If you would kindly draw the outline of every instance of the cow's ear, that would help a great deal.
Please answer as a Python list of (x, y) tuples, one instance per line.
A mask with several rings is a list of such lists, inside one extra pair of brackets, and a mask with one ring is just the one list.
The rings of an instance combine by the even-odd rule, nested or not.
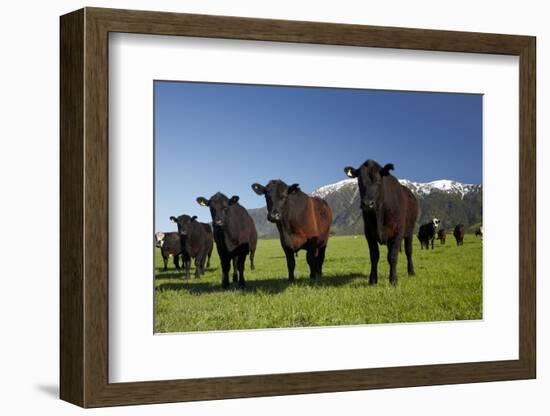
[(195, 221), (197, 218), (196, 214), (195, 216), (193, 216), (191, 217), (191, 221)]
[(210, 201), (203, 197), (198, 197), (196, 200), (199, 205), (204, 206), (208, 206)]
[(176, 218), (174, 216), (170, 216), (170, 220), (173, 222), (177, 222)]
[(239, 196), (233, 195), (235, 196), (232, 196), (229, 200), (229, 205), (232, 205), (238, 202), (239, 200)]
[(288, 194), (294, 194), (300, 191), (299, 184), (296, 183), (291, 185), (288, 188)]
[(351, 178), (355, 178), (357, 177), (357, 173), (356, 169), (350, 166), (344, 168), (344, 171), (347, 176)]
[(387, 163), (379, 172), (381, 176), (387, 176), (389, 175), (391, 170), (394, 170), (394, 165), (390, 163)]
[(253, 191), (259, 195), (261, 195), (265, 194), (265, 187), (258, 183), (255, 183), (251, 185)]

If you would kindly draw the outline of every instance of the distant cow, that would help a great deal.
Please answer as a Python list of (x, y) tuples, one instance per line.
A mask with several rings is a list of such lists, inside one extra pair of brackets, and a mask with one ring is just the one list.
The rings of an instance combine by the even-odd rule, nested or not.
[(164, 270), (167, 271), (167, 263), (170, 256), (172, 256), (174, 265), (176, 269), (180, 270), (179, 259), (182, 253), (181, 243), (179, 233), (175, 232), (157, 232), (155, 235), (155, 245), (160, 249), (164, 264)]
[(195, 259), (195, 277), (198, 278), (204, 273), (205, 264), (208, 258), (208, 264), (213, 248), (213, 237), (211, 229), (209, 225), (196, 221), (197, 216), (182, 215), (177, 217), (171, 216), (170, 220), (176, 223), (180, 235), (185, 273), (186, 278), (190, 278), (190, 267), (191, 259)]
[[(236, 196), (229, 198), (223, 194), (218, 192), (209, 199), (202, 197), (197, 197), (197, 202), (202, 206), (209, 206), (212, 218), (214, 233), (214, 238), (222, 267), (222, 288), (229, 288), (229, 273), (232, 259), (238, 273), (238, 286), (243, 289), (245, 285), (244, 271), (246, 256), (250, 253), (250, 264), (251, 270), (254, 270), (254, 256), (257, 244), (257, 232), (253, 221), (245, 208), (238, 203), (240, 197)], [(237, 282), (237, 276), (234, 272), (232, 281)]]
[(404, 240), (408, 274), (415, 275), (412, 256), (412, 241), (416, 219), (418, 214), (418, 204), (416, 198), (410, 190), (399, 183), (397, 179), (389, 173), (394, 169), (393, 164), (387, 164), (383, 167), (373, 160), (367, 160), (359, 168), (347, 167), (343, 169), (349, 178), (357, 178), (358, 182), (361, 200), (361, 207), (364, 223), (364, 232), (368, 243), (371, 262), (371, 270), (369, 278), (369, 284), (376, 284), (378, 280), (377, 268), (379, 257), (379, 249), (378, 244), (386, 244), (388, 248), (387, 258), (390, 265), (389, 281), (393, 285), (397, 285), (396, 265), (401, 241)]
[(303, 248), (307, 253), (306, 257), (310, 270), (310, 278), (315, 279), (322, 276), (322, 268), (332, 220), (332, 210), (324, 200), (318, 197), (312, 197), (301, 191), (298, 184), (288, 185), (280, 180), (271, 180), (266, 186), (256, 183), (252, 184), (252, 189), (259, 195), (265, 195), (268, 213), (267, 220), (276, 224), (279, 232), (281, 244), (286, 256), (289, 282), (294, 280), (295, 254)]
[(440, 240), (441, 245), (445, 245), (446, 241), (446, 236), (447, 234), (445, 229), (439, 229), (437, 233), (438, 236), (437, 239)]
[(457, 224), (454, 229), (454, 230), (453, 234), (456, 240), (457, 244), (457, 246), (463, 245), (463, 241), (465, 233), (465, 228), (463, 224)]
[(475, 235), (476, 237), (479, 236), (482, 241), (483, 239), (483, 227), (481, 226), (475, 231)]
[(421, 249), (425, 248), (428, 249), (431, 241), (431, 248), (434, 249), (434, 241), (436, 237), (436, 233), (440, 220), (435, 217), (430, 223), (423, 224), (419, 227), (418, 238), (421, 245)]

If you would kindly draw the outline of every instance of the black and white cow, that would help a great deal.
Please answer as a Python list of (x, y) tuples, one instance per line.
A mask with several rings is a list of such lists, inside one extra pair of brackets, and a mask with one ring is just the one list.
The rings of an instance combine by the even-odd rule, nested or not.
[(434, 249), (434, 242), (436, 235), (437, 229), (440, 223), (440, 219), (434, 218), (430, 223), (423, 224), (419, 227), (418, 236), (421, 245), (421, 249), (425, 248), (428, 249), (431, 241), (431, 248)]
[(432, 251), (434, 247), (434, 241), (437, 234), (437, 228), (441, 222), (439, 219), (435, 218), (433, 220), (425, 224), (422, 224), (418, 230), (418, 239), (420, 242), (420, 249), (426, 248), (427, 251), (430, 247), (430, 242), (432, 245)]
[(182, 255), (182, 250), (180, 237), (178, 232), (157, 232), (155, 235), (155, 245), (160, 249), (161, 253), (164, 263), (164, 270), (167, 271), (167, 265), (169, 257), (172, 256), (175, 268), (179, 270), (180, 269), (179, 260)]
[(476, 230), (475, 234), (476, 238), (478, 235), (482, 241), (483, 239), (483, 227), (481, 226)]

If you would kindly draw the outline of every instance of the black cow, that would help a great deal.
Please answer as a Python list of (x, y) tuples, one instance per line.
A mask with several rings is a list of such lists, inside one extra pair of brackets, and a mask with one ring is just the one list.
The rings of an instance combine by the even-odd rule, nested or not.
[(171, 216), (170, 220), (176, 223), (180, 236), (182, 249), (182, 253), (185, 272), (185, 278), (190, 278), (190, 269), (191, 259), (195, 258), (195, 278), (199, 278), (204, 273), (205, 263), (211, 255), (213, 247), (213, 236), (209, 225), (196, 221), (197, 216), (182, 215), (177, 217)]
[(454, 229), (454, 230), (453, 234), (456, 240), (457, 244), (457, 246), (463, 245), (463, 241), (465, 233), (465, 228), (463, 224), (457, 224)]
[(271, 180), (265, 187), (255, 182), (251, 188), (259, 195), (264, 195), (266, 200), (268, 213), (267, 220), (276, 224), (279, 232), (281, 244), (286, 256), (289, 281), (294, 281), (295, 255), (300, 249), (305, 249), (307, 253), (306, 257), (310, 270), (310, 278), (315, 279), (322, 276), (322, 268), (332, 220), (332, 210), (324, 200), (318, 197), (311, 197), (301, 191), (298, 184), (288, 185), (280, 180)]
[[(245, 285), (244, 270), (246, 256), (250, 253), (250, 266), (252, 271), (254, 268), (254, 258), (257, 242), (257, 232), (253, 221), (245, 208), (238, 203), (240, 197), (234, 196), (229, 199), (222, 193), (218, 192), (209, 199), (202, 197), (197, 197), (197, 202), (202, 206), (209, 206), (212, 218), (214, 233), (214, 238), (222, 267), (222, 288), (229, 288), (229, 272), (232, 260), (238, 272), (238, 287), (243, 289)], [(237, 282), (237, 274), (233, 273), (233, 281)]]
[(437, 234), (438, 236), (438, 240), (440, 240), (441, 245), (445, 245), (446, 243), (446, 236), (447, 234), (445, 229), (440, 229)]
[(174, 265), (176, 269), (180, 269), (179, 263), (179, 259), (182, 254), (181, 240), (178, 232), (157, 232), (155, 235), (155, 245), (160, 249), (164, 264), (164, 270), (167, 271), (167, 263), (170, 256), (172, 256)]
[(393, 285), (397, 285), (396, 265), (401, 241), (404, 240), (407, 259), (407, 268), (409, 276), (415, 275), (412, 256), (412, 241), (416, 219), (418, 214), (418, 204), (416, 198), (410, 190), (399, 183), (397, 179), (389, 173), (394, 169), (393, 164), (387, 164), (383, 167), (373, 160), (367, 160), (359, 168), (347, 167), (343, 169), (348, 177), (357, 178), (361, 200), (361, 207), (364, 223), (364, 232), (368, 243), (371, 262), (371, 270), (369, 278), (369, 284), (373, 285), (377, 283), (378, 279), (377, 267), (379, 258), (379, 249), (378, 244), (386, 244), (388, 248), (387, 259), (390, 265), (389, 281)]
[(431, 242), (431, 248), (434, 249), (434, 241), (436, 237), (436, 233), (440, 220), (435, 217), (430, 223), (423, 224), (419, 227), (419, 231), (417, 236), (419, 240), (421, 245), (421, 249), (425, 248), (428, 249)]
[[(210, 268), (210, 262), (213, 249), (213, 239), (212, 241), (212, 245), (211, 243), (210, 248), (207, 254), (206, 268)], [(210, 225), (210, 224), (205, 223), (201, 223), (206, 232), (210, 235), (213, 236), (213, 233), (212, 228)]]

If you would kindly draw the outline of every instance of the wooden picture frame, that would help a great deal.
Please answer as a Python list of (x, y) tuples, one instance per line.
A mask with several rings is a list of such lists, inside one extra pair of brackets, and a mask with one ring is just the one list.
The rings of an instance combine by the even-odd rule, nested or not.
[[(83, 407), (93, 407), (328, 392), (536, 378), (536, 291), (536, 198), (535, 87), (536, 41), (534, 37), (524, 36), (336, 24), (92, 8), (86, 8), (61, 16), (60, 59), (61, 72), (60, 111), (61, 168), (60, 233), (60, 398)], [(110, 32), (340, 45), (473, 53), (514, 55), (519, 57), (520, 180), (519, 184), (519, 360), (513, 360), (280, 374), (124, 383), (109, 383), (108, 374), (108, 100), (108, 36)]]

